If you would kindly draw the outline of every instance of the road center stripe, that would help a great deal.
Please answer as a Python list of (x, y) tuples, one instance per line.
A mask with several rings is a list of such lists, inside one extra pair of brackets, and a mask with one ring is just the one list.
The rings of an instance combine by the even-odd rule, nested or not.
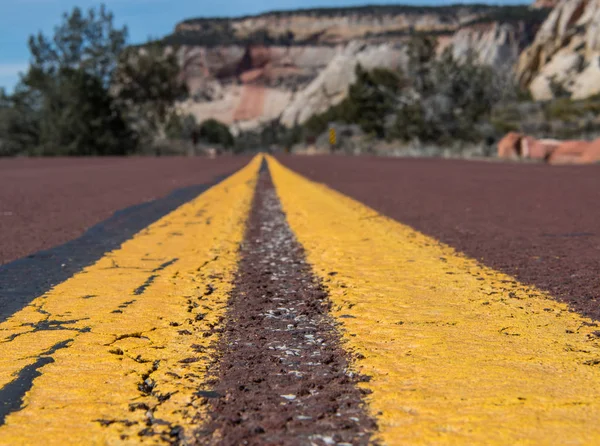
[(329, 301), (304, 258), (303, 251), (289, 228), (275, 192), (268, 170), (264, 170), (259, 179), (241, 253), (240, 261), (229, 303), (224, 332), (219, 342), (221, 355), (213, 373), (218, 379), (211, 399), (210, 422), (200, 428), (197, 436), (199, 444), (240, 445), (319, 445), (338, 444), (367, 445), (374, 425), (365, 410), (360, 389), (355, 385), (362, 378), (348, 370), (348, 356), (339, 343), (339, 336), (333, 319), (328, 315)]
[(269, 164), (277, 191), (290, 225), (318, 276), (327, 286), (333, 305), (332, 313), (341, 324), (346, 348), (353, 352), (357, 371), (372, 378), (362, 385), (371, 391), (368, 400), (372, 414), (378, 418), (380, 440), (386, 444), (557, 444), (598, 444), (600, 437), (600, 330), (594, 322), (568, 310), (567, 306), (534, 288), (523, 285), (511, 277), (488, 268), (442, 244), (335, 191), (301, 177), (269, 157)]
[[(91, 266), (49, 291), (0, 325), (0, 392), (11, 396), (0, 427), (0, 444), (92, 444), (147, 440), (153, 442), (185, 437), (187, 428), (202, 410), (194, 394), (205, 387), (205, 370), (210, 361), (211, 347), (216, 339), (215, 328), (222, 321), (228, 297), (261, 160), (258, 156), (245, 168), (153, 224)], [(14, 399), (20, 385), (26, 391), (15, 409)]]

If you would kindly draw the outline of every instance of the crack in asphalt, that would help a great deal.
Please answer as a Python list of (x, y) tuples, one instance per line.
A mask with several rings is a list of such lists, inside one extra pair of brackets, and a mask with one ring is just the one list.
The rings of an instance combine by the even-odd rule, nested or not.
[(69, 346), (73, 339), (69, 339), (58, 343), (49, 349), (40, 354), (36, 362), (21, 369), (15, 379), (1, 388), (0, 389), (0, 427), (4, 424), (7, 416), (22, 409), (25, 394), (30, 390), (36, 377), (41, 376), (39, 369), (46, 365), (54, 362), (52, 355), (57, 351)]

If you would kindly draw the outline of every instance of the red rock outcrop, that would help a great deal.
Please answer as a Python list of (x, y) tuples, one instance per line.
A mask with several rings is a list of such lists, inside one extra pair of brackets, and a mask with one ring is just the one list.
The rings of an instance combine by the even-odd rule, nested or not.
[(521, 140), (520, 152), (522, 158), (534, 160), (548, 160), (553, 153), (562, 142), (563, 141), (552, 139), (537, 139), (530, 136), (524, 136)]
[(550, 164), (590, 164), (600, 162), (600, 138), (593, 141), (565, 141), (553, 152), (549, 160)]
[(516, 159), (520, 157), (521, 151), (521, 142), (523, 135), (519, 133), (515, 132), (510, 132), (500, 140), (497, 145), (497, 154), (499, 158), (508, 159)]
[(247, 121), (255, 119), (263, 115), (266, 92), (264, 87), (259, 85), (245, 85), (243, 88), (240, 102), (234, 111), (233, 116), (233, 121)]
[(552, 139), (537, 139), (530, 136), (515, 132), (509, 132), (505, 137), (501, 139), (497, 146), (499, 158), (508, 159), (528, 159), (532, 160), (545, 161), (551, 164), (587, 164), (600, 162), (600, 138), (593, 141), (575, 140), (563, 141)]

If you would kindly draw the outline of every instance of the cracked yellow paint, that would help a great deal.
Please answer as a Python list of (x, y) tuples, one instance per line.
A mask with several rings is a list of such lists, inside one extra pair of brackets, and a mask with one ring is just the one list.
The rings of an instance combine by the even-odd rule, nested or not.
[(23, 408), (7, 416), (5, 425), (0, 427), (0, 445), (32, 445), (161, 443), (175, 435), (190, 435), (189, 425), (197, 422), (206, 401), (194, 393), (205, 387), (205, 372), (213, 354), (212, 346), (218, 336), (213, 330), (223, 319), (228, 295), (238, 259), (238, 247), (243, 237), (261, 159), (257, 156), (248, 166), (145, 229), (97, 262), (37, 299), (0, 325), (0, 387), (10, 383), (24, 367), (35, 363), (39, 356), (45, 357), (53, 346), (71, 340), (50, 355), (54, 362), (41, 366), (30, 390), (25, 396)]
[(275, 185), (292, 229), (306, 250), (308, 260), (329, 290), (333, 306), (332, 313), (341, 324), (345, 346), (355, 354), (354, 368), (372, 378), (361, 385), (372, 392), (367, 398), (371, 413), (378, 419), (379, 431), (376, 437), (385, 444), (600, 444), (600, 341), (594, 332), (600, 329), (591, 321), (569, 311), (567, 307), (534, 288), (519, 283), (513, 278), (481, 265), (448, 247), (341, 194), (297, 175), (269, 157), (269, 162)]

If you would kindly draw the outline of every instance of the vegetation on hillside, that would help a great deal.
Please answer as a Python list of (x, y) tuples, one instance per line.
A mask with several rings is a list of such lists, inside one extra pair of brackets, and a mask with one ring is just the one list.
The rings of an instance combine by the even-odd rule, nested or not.
[[(304, 125), (276, 132), (277, 138), (273, 143), (287, 148), (297, 143), (313, 143), (328, 144), (327, 132), (331, 126), (344, 126), (351, 138), (359, 127), (364, 145), (380, 141), (403, 141), (413, 143), (446, 146), (458, 143), (484, 143), (494, 141), (503, 136), (503, 129), (495, 125), (496, 110), (508, 104), (518, 103), (527, 97), (518, 87), (510, 70), (504, 72), (478, 63), (472, 54), (460, 61), (455, 59), (450, 51), (445, 51), (440, 58), (436, 54), (436, 39), (431, 36), (416, 36), (408, 43), (409, 64), (406, 72), (383, 69), (365, 70), (359, 64), (356, 68), (356, 79), (349, 89), (348, 96), (340, 103), (319, 114), (312, 116)], [(344, 145), (345, 137), (340, 137), (340, 144)]]
[(548, 101), (541, 102), (527, 101), (498, 104), (494, 109), (490, 121), (499, 132), (518, 131), (540, 138), (577, 139), (594, 139), (600, 137), (600, 96), (594, 96), (589, 98), (578, 100), (574, 100), (568, 97), (561, 97)]
[(400, 73), (381, 68), (370, 71), (364, 70), (359, 64), (356, 68), (356, 82), (349, 89), (348, 97), (339, 104), (332, 107), (323, 113), (312, 116), (304, 125), (305, 131), (309, 137), (315, 137), (326, 130), (331, 122), (341, 122), (360, 125), (365, 132), (380, 138), (386, 137), (385, 116), (394, 112), (398, 105), (398, 94), (406, 82)]
[(277, 46), (302, 45), (310, 42), (296, 40), (293, 33), (289, 32), (283, 35), (273, 36), (265, 29), (259, 29), (246, 36), (238, 36), (231, 26), (230, 22), (222, 22), (208, 22), (202, 26), (201, 31), (179, 31), (163, 38), (157, 42), (163, 45), (195, 45), (209, 47), (233, 45), (245, 46), (254, 45)]
[(505, 23), (513, 23), (524, 22), (531, 26), (540, 25), (543, 23), (551, 11), (551, 8), (532, 8), (527, 4), (521, 5), (506, 5), (489, 10), (478, 18), (466, 24), (469, 25), (480, 23), (490, 23), (494, 22)]
[(360, 66), (356, 67), (356, 81), (350, 88), (346, 99), (322, 113), (312, 116), (303, 126), (300, 139), (315, 139), (329, 128), (332, 123), (357, 124), (370, 138), (379, 139), (430, 142), (445, 144), (456, 141), (481, 141), (489, 136), (481, 124), (489, 120), (494, 106), (503, 101), (516, 99), (518, 90), (514, 83), (490, 67), (478, 64), (472, 55), (458, 62), (448, 50), (439, 58), (435, 55), (436, 41), (430, 36), (420, 36), (411, 40), (408, 51), (409, 57), (408, 71), (404, 73), (382, 69), (367, 71)]
[[(188, 19), (180, 23), (183, 24), (200, 24), (208, 22), (228, 22), (234, 20), (239, 21), (254, 18), (272, 17), (283, 18), (300, 15), (316, 17), (333, 17), (353, 15), (365, 15), (380, 16), (389, 15), (412, 14), (418, 15), (430, 13), (444, 15), (448, 16), (455, 15), (460, 11), (464, 11), (470, 13), (485, 13), (504, 8), (504, 6), (481, 3), (465, 4), (457, 3), (448, 5), (431, 5), (433, 6), (400, 4), (392, 5), (371, 5), (339, 7), (305, 8), (285, 10), (277, 10), (251, 16), (242, 16), (234, 19), (221, 17), (205, 17)], [(528, 8), (528, 5), (518, 5), (524, 8)]]

